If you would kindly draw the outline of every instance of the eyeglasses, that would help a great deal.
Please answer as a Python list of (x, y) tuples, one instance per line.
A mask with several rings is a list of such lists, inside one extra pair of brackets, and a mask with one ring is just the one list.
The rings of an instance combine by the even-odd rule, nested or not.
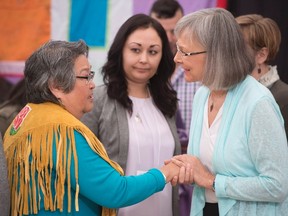
[(90, 83), (93, 79), (95, 75), (95, 72), (94, 71), (90, 71), (90, 73), (86, 76), (76, 76), (76, 78), (82, 79), (86, 79), (86, 84)]
[(208, 52), (207, 51), (193, 52), (185, 52), (181, 50), (177, 44), (176, 43), (177, 51), (183, 56), (189, 56), (196, 55), (204, 53)]

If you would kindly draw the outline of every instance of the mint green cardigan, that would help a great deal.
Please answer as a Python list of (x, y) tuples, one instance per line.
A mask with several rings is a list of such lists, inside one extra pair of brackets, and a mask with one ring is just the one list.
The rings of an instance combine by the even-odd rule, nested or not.
[[(233, 215), (247, 215), (252, 216), (259, 215), (276, 216), (287, 215), (288, 209), (288, 149), (283, 120), (279, 108), (272, 95), (267, 88), (258, 83), (254, 78), (248, 76), (245, 80), (229, 91), (224, 102), (223, 114), (215, 145), (212, 161), (213, 167), (213, 171), (216, 175), (215, 186), (215, 192), (218, 199), (219, 209), (220, 216)], [(188, 154), (199, 156), (199, 145), (202, 131), (203, 117), (205, 103), (210, 93), (208, 87), (202, 86), (197, 92), (193, 104), (193, 109), (188, 150)], [(203, 215), (202, 210), (205, 204), (205, 199), (204, 188), (195, 185), (193, 195), (191, 211), (191, 215)]]

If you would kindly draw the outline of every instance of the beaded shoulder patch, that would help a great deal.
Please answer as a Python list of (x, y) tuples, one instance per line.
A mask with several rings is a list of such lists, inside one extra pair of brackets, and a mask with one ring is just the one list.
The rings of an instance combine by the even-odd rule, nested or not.
[(28, 105), (26, 105), (17, 115), (13, 121), (12, 124), (10, 131), (10, 135), (15, 135), (19, 130), (26, 117), (31, 110), (31, 107)]

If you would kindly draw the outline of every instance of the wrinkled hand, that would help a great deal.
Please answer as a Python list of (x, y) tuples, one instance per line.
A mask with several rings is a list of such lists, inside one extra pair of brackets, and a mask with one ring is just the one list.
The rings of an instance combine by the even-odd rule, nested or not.
[(185, 155), (180, 155), (174, 156), (170, 161), (180, 167), (185, 167), (185, 172), (180, 172), (178, 178), (178, 183), (182, 183), (187, 184), (195, 183), (201, 187), (206, 187), (204, 188), (212, 189), (213, 182), (215, 178), (215, 177), (202, 163), (198, 158), (192, 155), (183, 154)]

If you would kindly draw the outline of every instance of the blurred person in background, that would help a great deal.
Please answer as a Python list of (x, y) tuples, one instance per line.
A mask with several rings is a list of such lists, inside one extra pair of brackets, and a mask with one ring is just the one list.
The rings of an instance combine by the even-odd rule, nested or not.
[[(156, 0), (152, 6), (150, 10), (150, 16), (158, 21), (162, 25), (166, 32), (169, 42), (172, 53), (175, 55), (177, 51), (176, 44), (177, 39), (174, 34), (174, 29), (177, 22), (183, 17), (184, 13), (183, 9), (179, 2), (175, 0)], [(176, 63), (176, 67), (174, 72), (171, 78), (171, 82), (174, 89), (176, 90), (179, 101), (179, 107), (180, 113), (185, 125), (186, 134), (189, 135), (189, 131), (191, 120), (192, 109), (193, 99), (197, 89), (201, 86), (200, 82), (186, 82), (183, 69), (180, 65)], [(182, 152), (185, 153), (186, 149)], [(184, 148), (188, 145), (187, 145), (182, 147)]]
[(27, 102), (26, 98), (25, 83), (24, 79), (22, 79), (14, 86), (10, 92), (8, 97), (5, 102), (1, 103), (0, 106), (0, 132), (4, 135), (5, 132), (15, 117), (26, 104)]
[(276, 65), (271, 65), (271, 61), (274, 60), (278, 52), (281, 41), (281, 33), (279, 28), (276, 22), (270, 18), (264, 17), (258, 14), (250, 14), (237, 17), (236, 20), (241, 27), (246, 42), (251, 49), (252, 52), (255, 57), (255, 67), (251, 75), (270, 90), (279, 106), (284, 119), (286, 135), (288, 140), (288, 85), (280, 79), (277, 69)]
[(7, 170), (7, 163), (3, 148), (3, 146), (2, 135), (0, 131), (0, 209), (1, 215), (5, 216), (9, 216), (10, 214), (10, 189), (8, 181)]

